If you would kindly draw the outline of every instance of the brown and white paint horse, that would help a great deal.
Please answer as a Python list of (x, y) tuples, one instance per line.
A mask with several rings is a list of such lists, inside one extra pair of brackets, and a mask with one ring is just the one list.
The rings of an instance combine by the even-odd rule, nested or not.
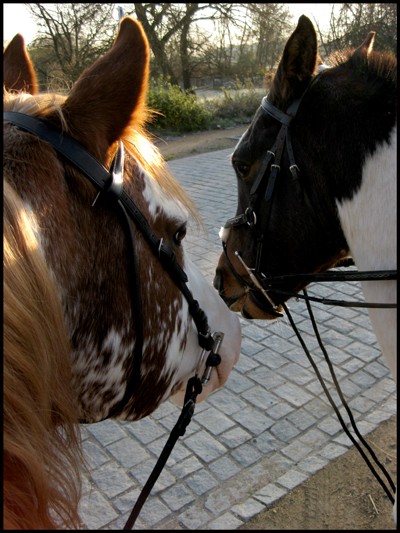
[[(98, 201), (92, 206), (96, 191), (92, 184), (72, 165), (59, 156), (50, 144), (16, 126), (6, 119), (4, 123), (4, 392), (4, 526), (8, 529), (46, 529), (78, 527), (79, 474), (80, 454), (78, 422), (96, 422), (111, 416), (124, 420), (137, 420), (153, 412), (161, 402), (173, 397), (181, 397), (187, 381), (195, 372), (201, 352), (196, 328), (188, 309), (188, 302), (134, 225), (130, 224), (137, 256), (141, 298), (141, 316), (134, 316), (129, 283), (134, 273), (128, 270), (128, 242), (116, 213), (106, 202)], [(199, 401), (224, 383), (239, 356), (241, 337), (238, 317), (226, 307), (215, 291), (185, 254), (182, 242), (189, 215), (197, 216), (194, 205), (172, 176), (144, 129), (148, 114), (145, 104), (149, 67), (149, 46), (141, 24), (126, 16), (122, 21), (113, 48), (80, 76), (68, 96), (38, 93), (35, 73), (21, 36), (17, 35), (4, 51), (4, 110), (36, 117), (74, 139), (108, 169), (121, 141), (125, 148), (124, 190), (135, 202), (154, 232), (175, 254), (176, 262), (188, 274), (187, 286), (207, 316), (211, 331), (223, 331), (224, 339), (220, 349), (221, 363), (212, 371), (210, 383), (203, 388)], [(137, 324), (141, 320), (143, 329), (141, 378), (136, 388), (125, 395), (133, 363)]]
[[(360, 48), (333, 55), (331, 68), (321, 68), (316, 32), (310, 20), (302, 15), (286, 45), (269, 93), (263, 100), (249, 127), (240, 140), (232, 156), (232, 164), (236, 174), (238, 187), (238, 205), (236, 217), (229, 220), (221, 232), (224, 250), (217, 266), (214, 285), (230, 309), (241, 312), (246, 318), (273, 319), (281, 315), (282, 305), (290, 296), (278, 293), (277, 289), (297, 294), (307, 283), (288, 279), (274, 283), (273, 276), (322, 272), (335, 266), (341, 259), (351, 256), (359, 271), (397, 270), (397, 196), (396, 192), (397, 180), (396, 154), (397, 150), (397, 60), (393, 54), (373, 52), (374, 31), (370, 33)], [(392, 375), (396, 379), (397, 310), (372, 308), (369, 313), (373, 328)], [(397, 280), (361, 282), (366, 301), (396, 304)]]

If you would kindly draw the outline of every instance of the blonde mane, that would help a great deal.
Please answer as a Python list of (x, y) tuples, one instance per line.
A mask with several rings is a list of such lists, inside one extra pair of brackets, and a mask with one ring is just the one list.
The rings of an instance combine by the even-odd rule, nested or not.
[(79, 527), (78, 506), (80, 495), (80, 469), (82, 465), (79, 430), (73, 393), (71, 389), (69, 343), (65, 329), (63, 313), (56, 289), (47, 267), (39, 251), (38, 243), (20, 199), (5, 178), (4, 183), (3, 225), (4, 231), (3, 278), (4, 288), (4, 344), (3, 383), (4, 397), (3, 418), (4, 528), (9, 529), (30, 529), (34, 523), (37, 529), (74, 528)]

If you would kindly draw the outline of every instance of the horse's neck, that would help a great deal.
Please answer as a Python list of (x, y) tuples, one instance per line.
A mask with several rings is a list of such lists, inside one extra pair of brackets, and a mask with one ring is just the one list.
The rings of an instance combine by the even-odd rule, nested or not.
[(360, 188), (351, 197), (338, 204), (338, 211), (340, 222), (354, 260), (361, 270), (396, 269), (396, 262), (397, 254), (396, 250), (397, 204), (396, 186), (397, 176), (396, 160), (397, 138), (397, 128), (393, 129), (389, 142), (379, 145), (372, 156), (367, 156), (362, 172), (362, 180)]
[[(396, 127), (392, 132), (389, 142), (378, 146), (374, 154), (366, 159), (362, 174), (362, 182), (360, 187), (350, 200), (348, 199), (337, 205), (339, 218), (354, 261), (359, 270), (395, 270), (397, 266), (397, 239), (396, 230), (397, 226), (396, 163), (397, 133)], [(376, 336), (394, 378), (396, 379), (396, 343), (397, 313), (396, 309), (369, 309), (369, 313)], [(375, 282), (363, 282), (362, 287), (366, 301), (388, 303), (396, 303), (397, 281), (377, 281)]]

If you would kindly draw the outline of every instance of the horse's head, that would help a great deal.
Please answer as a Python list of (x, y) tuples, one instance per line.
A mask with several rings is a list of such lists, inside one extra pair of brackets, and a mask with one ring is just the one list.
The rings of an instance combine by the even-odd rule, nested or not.
[[(145, 103), (149, 71), (149, 46), (141, 25), (127, 16), (121, 22), (118, 34), (111, 50), (82, 73), (67, 96), (37, 92), (36, 77), (21, 36), (15, 36), (4, 52), (4, 110), (10, 114), (5, 116), (4, 135), (4, 176), (23, 201), (50, 272), (58, 288), (71, 343), (73, 386), (79, 405), (79, 419), (86, 421), (96, 421), (111, 416), (132, 420), (148, 415), (163, 401), (181, 390), (198, 365), (200, 353), (198, 331), (192, 318), (193, 311), (171, 271), (181, 280), (187, 275), (188, 283), (183, 283), (206, 314), (210, 328), (225, 334), (220, 351), (222, 362), (211, 374), (211, 379), (199, 399), (224, 383), (240, 352), (240, 328), (238, 319), (226, 307), (212, 287), (185, 254), (183, 242), (189, 215), (196, 215), (196, 210), (184, 191), (172, 177), (158, 152), (145, 134), (144, 126), (148, 116)], [(56, 136), (60, 145), (72, 143), (71, 158), (59, 154), (52, 140), (13, 121), (14, 112)], [(98, 191), (91, 181), (96, 181), (96, 174), (115, 177), (112, 195)], [(93, 180), (81, 171), (87, 159), (94, 161)], [(165, 255), (170, 259), (167, 266), (158, 258)], [(130, 200), (134, 202), (131, 213), (125, 214)], [(123, 195), (117, 179), (123, 177)], [(120, 167), (114, 175), (106, 169)], [(138, 218), (148, 230), (139, 229)], [(139, 342), (142, 350), (134, 351)], [(135, 361), (141, 354), (142, 362)], [(122, 157), (121, 143), (125, 149)]]
[(333, 68), (324, 68), (319, 55), (316, 32), (309, 18), (302, 16), (286, 45), (268, 96), (264, 98), (249, 127), (240, 140), (232, 156), (232, 162), (238, 185), (238, 214), (227, 222), (221, 233), (224, 249), (218, 264), (214, 284), (229, 307), (249, 318), (271, 319), (280, 316), (281, 304), (307, 284), (293, 277), (278, 280), (276, 276), (323, 271), (334, 266), (349, 254), (355, 258), (356, 252), (350, 245), (349, 234), (345, 232), (338, 215), (338, 204), (352, 197), (360, 186), (364, 161), (380, 142), (387, 141), (395, 120), (394, 106), (393, 65), (390, 76), (375, 60), (372, 48), (374, 33), (370, 33), (364, 43), (355, 51), (342, 54)]

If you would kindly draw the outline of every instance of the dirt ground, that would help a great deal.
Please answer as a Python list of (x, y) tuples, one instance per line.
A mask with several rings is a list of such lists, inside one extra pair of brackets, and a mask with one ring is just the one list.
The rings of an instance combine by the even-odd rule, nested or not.
[[(395, 530), (392, 514), (392, 505), (384, 491), (366, 465), (357, 450), (353, 448), (343, 456), (334, 461), (254, 519), (247, 522), (240, 529), (287, 530)], [(170, 160), (235, 146), (248, 125), (243, 125), (228, 129), (194, 133), (178, 136), (160, 137), (156, 143), (166, 160)], [(396, 417), (391, 417), (366, 438), (379, 459), (385, 466), (395, 483), (397, 479)]]
[(166, 160), (170, 160), (207, 152), (233, 147), (236, 145), (240, 137), (249, 125), (241, 125), (232, 128), (190, 133), (178, 136), (160, 136), (156, 140), (156, 144)]

